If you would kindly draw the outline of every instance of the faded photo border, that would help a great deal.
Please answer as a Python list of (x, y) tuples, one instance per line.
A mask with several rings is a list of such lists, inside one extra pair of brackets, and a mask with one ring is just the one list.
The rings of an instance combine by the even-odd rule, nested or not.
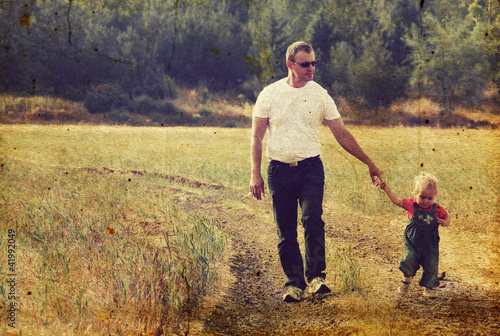
[[(0, 60), (0, 334), (7, 335), (184, 335), (368, 333), (381, 336), (390, 332), (406, 333), (418, 323), (421, 333), (497, 333), (500, 327), (499, 158), (500, 0), (463, 0), (447, 5), (431, 0), (399, 1), (379, 0), (345, 4), (341, 1), (209, 1), (57, 0), (46, 2), (0, 0)], [(407, 216), (372, 182), (364, 164), (345, 151), (325, 125), (320, 128), (321, 155), (325, 168), (324, 220), (326, 224), (327, 274), (335, 289), (333, 295), (317, 298), (310, 296), (291, 308), (281, 301), (285, 281), (278, 258), (278, 240), (267, 182), (267, 132), (262, 151), (262, 174), (265, 182), (264, 200), (255, 200), (248, 188), (251, 175), (252, 112), (263, 88), (287, 76), (286, 47), (301, 39), (312, 44), (318, 63), (314, 79), (332, 96), (347, 128), (382, 172), (383, 179), (401, 197), (414, 197), (414, 178), (422, 171), (437, 175), (439, 183), (438, 201), (450, 214), (450, 226), (440, 228), (440, 296), (434, 301), (427, 301), (415, 291), (403, 300), (393, 294), (401, 281), (398, 266)]]

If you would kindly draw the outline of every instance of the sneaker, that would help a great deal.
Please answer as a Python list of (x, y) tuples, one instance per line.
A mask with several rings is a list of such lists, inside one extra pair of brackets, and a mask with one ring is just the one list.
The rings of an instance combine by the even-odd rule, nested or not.
[(410, 285), (410, 282), (406, 281), (402, 281), (402, 283), (398, 289), (398, 292), (403, 295), (406, 295), (408, 293)]
[(303, 291), (302, 289), (293, 286), (289, 286), (288, 288), (287, 286), (287, 292), (284, 294), (283, 299), (284, 302), (300, 302), (302, 297)]
[(425, 287), (423, 293), (424, 296), (430, 298), (434, 298), (438, 297), (438, 290), (435, 288), (429, 288)]
[(318, 294), (324, 294), (329, 293), (332, 291), (331, 290), (327, 285), (324, 279), (320, 277), (316, 277), (309, 283), (310, 287), (310, 291), (313, 295)]

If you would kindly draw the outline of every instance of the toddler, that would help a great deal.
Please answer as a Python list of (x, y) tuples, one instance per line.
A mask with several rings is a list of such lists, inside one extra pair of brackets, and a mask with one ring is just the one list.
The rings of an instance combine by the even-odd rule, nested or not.
[(423, 270), (419, 285), (424, 287), (424, 296), (432, 298), (437, 297), (437, 288), (439, 285), (439, 281), (437, 277), (439, 256), (439, 236), (438, 229), (439, 225), (445, 226), (449, 226), (448, 215), (445, 209), (435, 202), (437, 191), (437, 178), (430, 174), (422, 172), (415, 179), (415, 198), (410, 197), (401, 199), (396, 195), (384, 181), (378, 180), (377, 183), (385, 192), (391, 201), (396, 205), (406, 210), (408, 215), (408, 222), (404, 234), (404, 253), (400, 262), (399, 269), (404, 273), (404, 280), (398, 291), (403, 295), (407, 293), (413, 277), (415, 276), (417, 270), (422, 266)]

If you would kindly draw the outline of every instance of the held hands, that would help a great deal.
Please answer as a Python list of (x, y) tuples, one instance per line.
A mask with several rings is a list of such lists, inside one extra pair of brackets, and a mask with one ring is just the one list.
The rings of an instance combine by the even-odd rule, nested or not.
[(368, 166), (368, 171), (372, 180), (372, 182), (375, 186), (379, 186), (381, 182), (382, 183), (383, 183), (381, 171), (373, 164), (369, 165)]
[(403, 204), (402, 199), (399, 198), (391, 189), (387, 183), (380, 178), (376, 178), (374, 184), (376, 186), (380, 187), (385, 193), (388, 197), (392, 203), (402, 208), (403, 208)]
[(380, 189), (385, 190), (387, 186), (387, 184), (381, 179), (377, 177), (376, 176), (374, 183), (372, 183), (376, 186), (380, 187)]

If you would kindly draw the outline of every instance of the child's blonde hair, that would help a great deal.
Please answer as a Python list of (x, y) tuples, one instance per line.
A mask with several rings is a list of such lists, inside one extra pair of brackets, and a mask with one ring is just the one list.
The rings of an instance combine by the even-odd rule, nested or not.
[(418, 176), (415, 177), (415, 188), (414, 193), (417, 194), (426, 189), (431, 189), (437, 192), (437, 189), (438, 179), (433, 175), (425, 172), (421, 172)]

